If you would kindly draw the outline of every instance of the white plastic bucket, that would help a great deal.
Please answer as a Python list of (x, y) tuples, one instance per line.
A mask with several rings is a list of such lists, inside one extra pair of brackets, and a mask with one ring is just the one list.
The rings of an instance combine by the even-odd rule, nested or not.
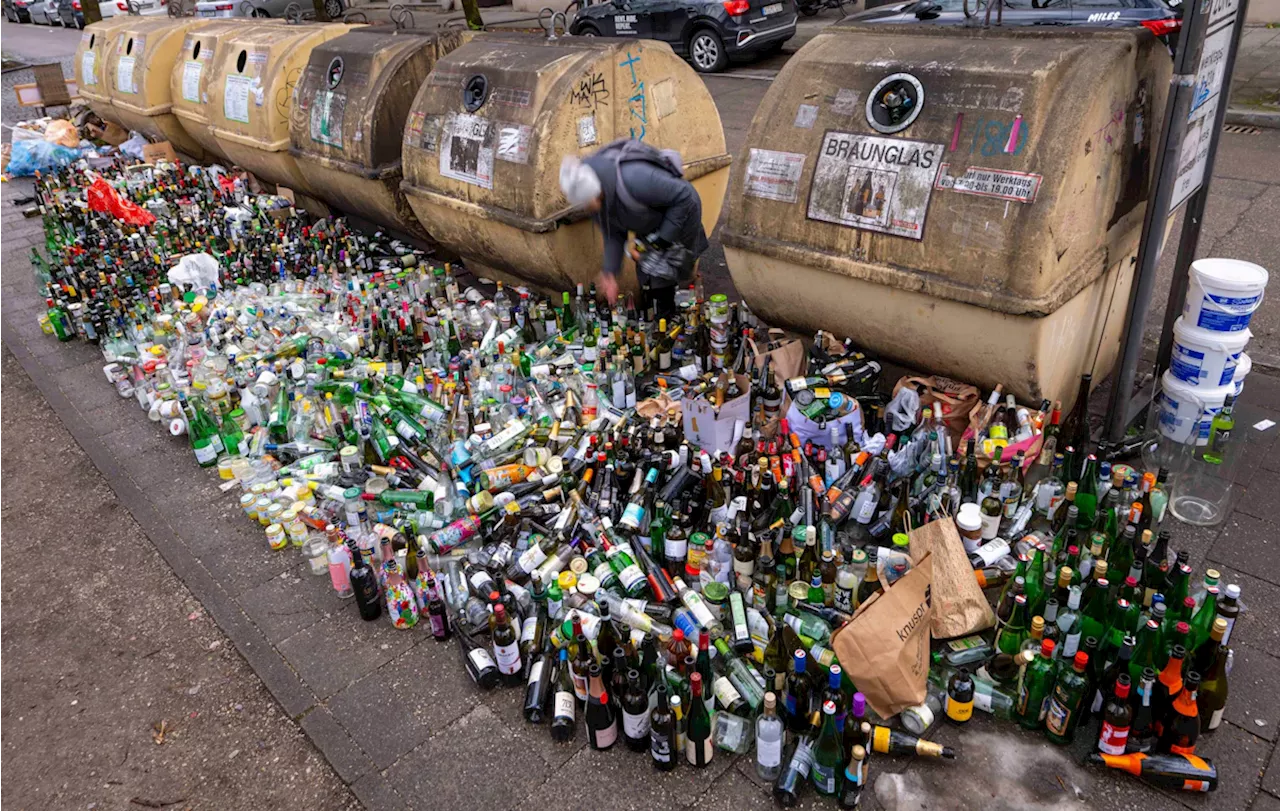
[(1238, 399), (1243, 389), (1245, 379), (1252, 368), (1252, 362), (1250, 356), (1246, 353), (1242, 353), (1235, 370), (1232, 383), (1235, 387), (1235, 397)]
[(1238, 393), (1235, 383), (1214, 387), (1197, 387), (1175, 378), (1169, 370), (1162, 376), (1162, 390), (1159, 396), (1159, 430), (1161, 434), (1178, 443), (1203, 445), (1207, 443), (1210, 425), (1214, 415), (1221, 410), (1228, 395), (1234, 396)]
[(1189, 286), (1182, 314), (1188, 325), (1219, 332), (1233, 332), (1246, 330), (1253, 313), (1261, 303), (1269, 275), (1266, 269), (1247, 261), (1219, 258), (1208, 258), (1193, 261), (1189, 274)]
[(1201, 387), (1214, 387), (1227, 385), (1233, 381), (1240, 357), (1252, 334), (1248, 329), (1232, 332), (1218, 332), (1195, 327), (1181, 317), (1175, 321), (1173, 329), (1173, 343), (1169, 369), (1178, 380)]

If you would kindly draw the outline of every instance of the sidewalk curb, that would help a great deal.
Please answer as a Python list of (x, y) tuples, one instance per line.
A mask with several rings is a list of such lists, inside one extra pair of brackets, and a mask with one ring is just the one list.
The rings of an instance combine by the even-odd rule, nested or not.
[(1229, 106), (1225, 116), (1225, 123), (1230, 124), (1249, 125), (1280, 130), (1280, 111), (1275, 112), (1258, 110), (1253, 108), (1234, 106)]

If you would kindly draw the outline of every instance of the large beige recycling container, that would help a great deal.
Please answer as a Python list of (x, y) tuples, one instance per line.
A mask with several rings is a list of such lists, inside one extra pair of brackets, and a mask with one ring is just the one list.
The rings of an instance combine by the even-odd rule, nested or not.
[(222, 38), (211, 69), (207, 108), (212, 134), (223, 156), (267, 182), (283, 185), (311, 196), (318, 196), (309, 187), (289, 152), (290, 117), (295, 114), (294, 93), (313, 48), (351, 30), (344, 24), (246, 25)]
[(752, 308), (767, 320), (803, 330), (832, 329), (899, 362), (987, 386), (999, 383), (1028, 403), (1051, 397), (1071, 401), (1081, 372), (1101, 378), (1116, 358), (1171, 67), (1167, 49), (1141, 29), (1044, 32), (1023, 28), (979, 29), (839, 24), (816, 36), (784, 67), (758, 109), (732, 180), (729, 219), (721, 238), (735, 285)]
[(113, 30), (127, 24), (130, 18), (126, 16), (118, 16), (88, 25), (81, 33), (80, 42), (75, 53), (73, 68), (80, 98), (87, 103), (91, 110), (104, 120), (118, 123), (111, 103), (106, 65), (107, 61), (107, 46)]
[(224, 43), (231, 35), (247, 26), (285, 26), (284, 20), (265, 18), (228, 18), (207, 21), (204, 25), (187, 30), (169, 78), (173, 113), (189, 136), (201, 146), (209, 159), (227, 160), (212, 132), (210, 117), (210, 99), (217, 95), (211, 92), (217, 56)]
[(438, 58), (456, 48), (469, 35), (453, 29), (427, 35), (379, 27), (354, 30), (314, 48), (296, 91), (297, 113), (291, 119), (291, 149), (301, 174), (326, 204), (421, 238), (427, 237), (400, 190), (402, 147), (405, 123), (417, 92)]
[(602, 265), (602, 240), (590, 221), (570, 208), (559, 189), (558, 176), (562, 155), (586, 155), (617, 138), (631, 136), (681, 153), (686, 175), (700, 192), (704, 224), (709, 233), (719, 217), (730, 167), (719, 114), (702, 80), (664, 44), (650, 41), (484, 34), (440, 59), (417, 95), (404, 135), (404, 189), (418, 219), (442, 246), (463, 256), (474, 270), (559, 289), (596, 277)]
[(119, 123), (127, 129), (139, 132), (153, 140), (171, 142), (176, 149), (201, 161), (204, 157), (203, 147), (188, 134), (172, 111), (171, 77), (186, 35), (210, 23), (195, 18), (127, 16), (124, 23), (114, 28), (108, 36), (105, 71), (112, 106)]

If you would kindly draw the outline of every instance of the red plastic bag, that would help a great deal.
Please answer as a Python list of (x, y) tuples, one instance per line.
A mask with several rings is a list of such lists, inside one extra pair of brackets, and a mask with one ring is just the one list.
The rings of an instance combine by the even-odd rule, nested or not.
[(133, 225), (150, 225), (156, 220), (155, 216), (131, 201), (119, 195), (102, 177), (98, 177), (87, 190), (87, 201), (91, 210), (109, 213), (118, 219)]

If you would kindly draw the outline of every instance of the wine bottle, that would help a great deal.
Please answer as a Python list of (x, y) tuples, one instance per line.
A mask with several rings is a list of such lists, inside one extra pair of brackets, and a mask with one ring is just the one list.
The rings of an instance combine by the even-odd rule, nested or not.
[(507, 613), (506, 605), (499, 603), (493, 607), (493, 629), (492, 634), (494, 655), (501, 677), (501, 681), (507, 686), (515, 686), (520, 683), (522, 664), (518, 640)]
[(589, 666), (588, 677), (588, 696), (586, 710), (586, 722), (589, 742), (594, 749), (602, 750), (611, 748), (616, 741), (618, 730), (617, 719), (603, 683), (601, 665), (594, 663)]
[(657, 704), (650, 714), (649, 735), (649, 744), (651, 759), (655, 769), (662, 771), (672, 771), (676, 766), (677, 761), (676, 748), (676, 718), (670, 702), (668, 687), (664, 679), (657, 684)]
[[(651, 722), (648, 697), (641, 685), (640, 672), (635, 669), (629, 669), (626, 675), (626, 688), (621, 698), (624, 739), (628, 748), (640, 752), (650, 749), (650, 726)], [(623, 662), (615, 665), (621, 667)]]
[(456, 628), (458, 642), (463, 658), (466, 669), (473, 682), (486, 691), (497, 686), (500, 676), (497, 665), (487, 648), (476, 642), (464, 625), (460, 624)]
[(690, 765), (700, 768), (709, 766), (714, 756), (714, 746), (712, 740), (711, 717), (703, 697), (703, 674), (695, 672), (690, 675), (690, 688), (691, 700), (686, 732), (685, 751), (686, 760)]
[(381, 616), (382, 608), (377, 578), (372, 568), (360, 553), (353, 540), (348, 539), (347, 545), (352, 562), (350, 573), (350, 582), (354, 593), (361, 618), (366, 621), (375, 621)]
[(1089, 762), (1100, 764), (1135, 775), (1145, 783), (1160, 788), (1196, 792), (1210, 792), (1217, 789), (1218, 779), (1216, 768), (1209, 759), (1191, 755), (1133, 753), (1119, 756), (1093, 752), (1089, 757)]
[(553, 703), (553, 716), (551, 726), (551, 737), (558, 742), (564, 742), (572, 739), (576, 732), (576, 720), (577, 700), (574, 683), (570, 671), (567, 648), (561, 648), (559, 652)]
[(542, 723), (548, 698), (555, 678), (555, 665), (548, 666), (546, 653), (540, 650), (531, 658), (526, 684), (526, 691), (523, 712), (526, 721), (536, 724)]

